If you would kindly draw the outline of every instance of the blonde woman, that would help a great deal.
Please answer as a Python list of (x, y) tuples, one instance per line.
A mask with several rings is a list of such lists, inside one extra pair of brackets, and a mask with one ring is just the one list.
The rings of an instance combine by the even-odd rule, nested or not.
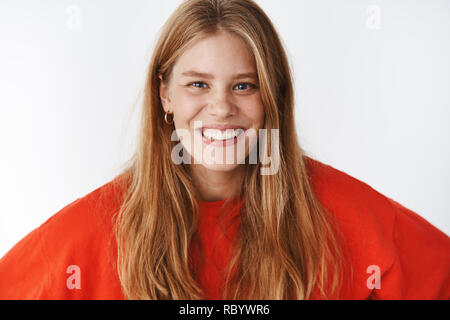
[(326, 299), (446, 299), (450, 297), (450, 238), (413, 212), (346, 174), (306, 156), (298, 143), (294, 122), (294, 96), (290, 71), (286, 55), (271, 21), (252, 0), (189, 0), (183, 2), (164, 26), (150, 63), (144, 97), (140, 135), (137, 150), (125, 170), (112, 181), (67, 206), (23, 239), (0, 260), (0, 299)]

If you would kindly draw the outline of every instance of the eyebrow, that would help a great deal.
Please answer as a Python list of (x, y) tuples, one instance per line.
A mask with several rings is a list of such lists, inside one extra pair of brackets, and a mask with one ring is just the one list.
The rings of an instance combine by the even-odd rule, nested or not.
[[(206, 73), (199, 72), (194, 70), (191, 70), (189, 71), (184, 72), (180, 75), (188, 77), (198, 77), (208, 79), (213, 79), (215, 78), (214, 75)], [(241, 73), (233, 75), (232, 78), (235, 79), (249, 78), (258, 79), (256, 73), (250, 72), (248, 73)]]

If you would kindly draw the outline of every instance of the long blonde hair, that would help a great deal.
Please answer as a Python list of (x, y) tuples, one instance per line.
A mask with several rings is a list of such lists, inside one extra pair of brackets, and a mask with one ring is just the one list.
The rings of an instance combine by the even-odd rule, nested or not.
[(124, 200), (115, 221), (115, 233), (118, 245), (118, 272), (124, 294), (128, 299), (205, 299), (204, 294), (196, 279), (190, 260), (189, 247), (196, 234), (199, 219), (198, 196), (197, 190), (185, 165), (175, 165), (170, 158), (175, 142), (171, 142), (172, 128), (164, 123), (164, 114), (159, 95), (159, 73), (168, 81), (176, 60), (188, 46), (202, 37), (224, 30), (242, 37), (255, 57), (265, 115), (264, 129), (279, 129), (279, 143), (280, 161), (278, 173), (271, 175), (260, 175), (261, 163), (248, 165), (242, 188), (237, 195), (243, 199), (237, 242), (233, 248), (226, 274), (226, 286), (223, 299), (309, 299), (316, 285), (325, 298), (339, 289), (341, 254), (331, 218), (315, 197), (308, 175), (305, 155), (297, 140), (294, 118), (294, 97), (291, 73), (286, 55), (276, 31), (267, 15), (252, 0), (187, 0), (180, 5), (168, 20), (162, 30), (151, 60), (144, 92), (140, 134), (137, 149), (124, 173)]

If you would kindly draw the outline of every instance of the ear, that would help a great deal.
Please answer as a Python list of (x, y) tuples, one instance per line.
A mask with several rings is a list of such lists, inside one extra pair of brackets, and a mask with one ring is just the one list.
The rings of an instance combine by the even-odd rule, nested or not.
[(165, 112), (169, 112), (169, 108), (170, 100), (168, 97), (168, 86), (163, 79), (162, 75), (160, 73), (158, 76), (160, 80), (160, 90), (159, 88), (160, 99)]

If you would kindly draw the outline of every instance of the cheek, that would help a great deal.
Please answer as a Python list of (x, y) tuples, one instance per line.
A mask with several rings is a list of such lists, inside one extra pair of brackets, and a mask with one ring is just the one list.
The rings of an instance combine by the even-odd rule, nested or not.
[(190, 122), (198, 113), (201, 109), (203, 104), (201, 100), (197, 97), (193, 97), (191, 94), (187, 93), (179, 92), (174, 97), (173, 101), (174, 105), (175, 121), (180, 124), (180, 126), (184, 127), (188, 127)]
[(263, 105), (261, 99), (258, 97), (247, 101), (242, 104), (244, 106), (243, 111), (248, 118), (252, 119), (255, 125), (261, 127), (263, 127), (262, 126), (264, 122), (265, 113)]

